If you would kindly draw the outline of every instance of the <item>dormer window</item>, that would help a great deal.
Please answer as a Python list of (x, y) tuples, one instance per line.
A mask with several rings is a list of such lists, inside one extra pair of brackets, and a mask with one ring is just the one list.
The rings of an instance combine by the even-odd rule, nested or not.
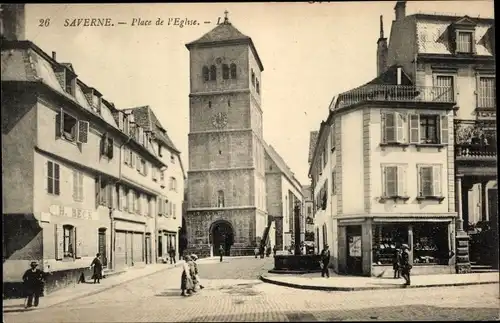
[(456, 48), (457, 53), (472, 53), (473, 51), (473, 32), (471, 31), (458, 31), (457, 36), (457, 50)]
[(475, 34), (476, 22), (466, 16), (453, 23), (454, 24), (450, 25), (451, 31), (452, 42), (454, 49), (455, 54), (470, 54), (475, 53)]
[(73, 96), (75, 96), (76, 84), (77, 80), (76, 77), (67, 71), (66, 74), (65, 79), (65, 91), (69, 94)]

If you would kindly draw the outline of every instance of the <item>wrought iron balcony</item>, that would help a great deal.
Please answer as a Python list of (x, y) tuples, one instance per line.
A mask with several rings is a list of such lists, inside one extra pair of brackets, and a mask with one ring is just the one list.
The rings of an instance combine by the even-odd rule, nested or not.
[(362, 87), (345, 92), (339, 95), (338, 103), (338, 108), (341, 108), (353, 105), (357, 103), (369, 101), (384, 101), (407, 102), (430, 102), (453, 103), (455, 102), (453, 88), (447, 87), (400, 85), (367, 85)]
[(496, 136), (496, 125), (495, 121), (457, 120), (455, 120), (455, 151), (457, 160), (496, 160), (497, 153)]

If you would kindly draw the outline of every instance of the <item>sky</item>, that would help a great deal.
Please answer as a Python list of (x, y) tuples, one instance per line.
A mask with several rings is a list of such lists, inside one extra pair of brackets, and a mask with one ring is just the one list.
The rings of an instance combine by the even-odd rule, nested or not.
[[(58, 62), (70, 62), (83, 82), (99, 90), (107, 100), (114, 103), (118, 109), (150, 105), (181, 153), (184, 165), (188, 165), (189, 96), (189, 53), (184, 45), (200, 37), (215, 27), (218, 17), (223, 18), (226, 9), (231, 23), (244, 34), (252, 38), (264, 66), (261, 82), (264, 138), (282, 156), (301, 184), (308, 185), (308, 155), (310, 131), (319, 130), (320, 123), (327, 118), (329, 103), (335, 95), (365, 83), (376, 77), (376, 43), (379, 36), (379, 16), (383, 15), (385, 34), (389, 37), (396, 1), (355, 2), (344, 1), (327, 3), (246, 3), (140, 4), (26, 4), (26, 37), (49, 54), (55, 50)], [(407, 16), (418, 12), (437, 13), (467, 14), (472, 17), (493, 17), (493, 1), (408, 1), (406, 8)], [(64, 27), (65, 20), (78, 18), (111, 18), (113, 22), (124, 21), (129, 24), (110, 27)], [(133, 18), (156, 21), (159, 17), (167, 22), (168, 17), (201, 21), (201, 25), (187, 26), (130, 26)], [(50, 21), (47, 27), (40, 27), (40, 19), (45, 22), (48, 17)]]

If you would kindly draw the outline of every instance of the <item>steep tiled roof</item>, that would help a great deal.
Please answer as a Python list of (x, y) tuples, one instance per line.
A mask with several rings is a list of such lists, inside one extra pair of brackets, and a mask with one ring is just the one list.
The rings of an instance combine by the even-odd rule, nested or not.
[(318, 139), (319, 131), (311, 131), (310, 134), (309, 152), (308, 159), (308, 163), (311, 163), (313, 156), (317, 140)]
[[(397, 83), (397, 69), (401, 66), (395, 65), (393, 65), (388, 68), (385, 72), (380, 75), (364, 85), (362, 86), (369, 85), (396, 85)], [(402, 67), (401, 68), (402, 71), (401, 76), (401, 85), (412, 85), (412, 81), (408, 75), (406, 73)]]
[(301, 187), (302, 187), (299, 181), (295, 178), (294, 174), (288, 166), (284, 160), (274, 148), (266, 143), (267, 142), (262, 142), (264, 143), (264, 147), (266, 152), (273, 161), (284, 175), (285, 175), (292, 184), (293, 185), (295, 185), (298, 191), (301, 192)]
[(251, 38), (243, 34), (230, 23), (224, 23), (217, 26), (213, 29), (198, 39), (192, 42), (188, 43), (188, 46), (195, 44), (208, 43), (220, 41), (239, 40), (250, 40)]
[[(8, 50), (2, 50), (1, 55), (2, 77), (2, 81), (17, 81), (40, 82), (48, 86), (55, 91), (69, 99), (78, 103), (83, 108), (96, 114), (91, 108), (88, 101), (83, 93), (83, 85), (77, 82), (74, 97), (67, 93), (62, 87), (54, 71), (54, 64), (59, 64), (56, 62), (50, 62), (45, 58), (41, 49), (34, 50), (25, 48), (17, 48)], [(110, 110), (103, 106), (99, 116), (109, 124), (118, 129), (118, 127), (112, 115)], [(73, 70), (73, 66), (69, 63), (61, 64), (62, 65)], [(33, 48), (37, 48), (34, 44), (30, 44)]]
[(152, 131), (159, 140), (168, 147), (178, 153), (180, 152), (175, 146), (153, 111), (149, 106), (144, 106), (132, 108), (126, 110), (132, 110), (134, 115), (135, 122), (141, 126), (144, 129), (148, 131)]
[(491, 56), (492, 54), (491, 50), (483, 38), (487, 33), (489, 29), (493, 24), (486, 19), (466, 17), (444, 16), (438, 16), (418, 14), (414, 15), (416, 23), (416, 37), (418, 53), (425, 54), (452, 54), (451, 49), (451, 25), (459, 21), (465, 21), (475, 24), (475, 38), (476, 54)]
[(238, 42), (243, 42), (249, 45), (256, 59), (261, 71), (265, 70), (251, 38), (243, 34), (228, 21), (225, 22), (218, 25), (198, 39), (186, 44), (186, 47), (189, 49), (198, 45), (210, 45), (219, 43)]

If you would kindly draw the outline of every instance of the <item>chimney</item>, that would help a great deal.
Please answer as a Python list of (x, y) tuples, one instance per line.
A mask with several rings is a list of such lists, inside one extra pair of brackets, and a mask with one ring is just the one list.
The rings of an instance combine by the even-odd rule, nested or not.
[(388, 48), (387, 43), (387, 38), (384, 37), (383, 21), (383, 17), (381, 14), (380, 19), (380, 37), (377, 42), (377, 76), (379, 76), (386, 71), (387, 67)]
[(401, 85), (402, 69), (401, 67), (397, 67), (397, 85)]
[(398, 21), (402, 20), (406, 15), (406, 1), (397, 1), (397, 2), (394, 8), (395, 12), (395, 20)]
[(0, 6), (2, 10), (1, 15), (2, 35), (5, 39), (13, 41), (18, 40), (25, 40), (25, 4), (4, 4)]
[(55, 62), (56, 60), (56, 52), (54, 51), (52, 51), (52, 58)]

